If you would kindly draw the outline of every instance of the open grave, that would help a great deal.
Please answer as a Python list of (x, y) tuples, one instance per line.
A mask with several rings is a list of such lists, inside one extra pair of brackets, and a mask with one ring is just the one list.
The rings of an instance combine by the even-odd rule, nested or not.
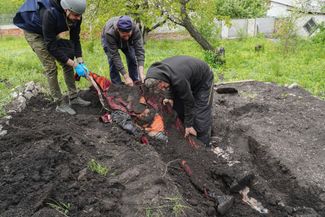
[[(265, 216), (320, 217), (325, 215), (325, 102), (312, 96), (301, 88), (297, 87), (291, 89), (273, 84), (252, 81), (239, 83), (215, 85), (213, 143), (211, 148), (207, 148), (194, 139), (190, 141), (183, 138), (181, 133), (174, 128), (168, 129), (168, 142), (148, 136), (149, 144), (142, 144), (138, 137), (127, 132), (115, 123), (105, 123), (98, 121), (104, 111), (95, 90), (91, 88), (81, 93), (84, 98), (93, 102), (90, 107), (74, 107), (79, 115), (71, 116), (55, 112), (55, 105), (41, 93), (31, 98), (23, 110), (1, 119), (0, 156), (0, 217), (85, 216), (89, 217), (102, 216), (131, 216), (171, 216), (226, 216), (230, 217), (251, 216)], [(230, 94), (222, 91), (227, 87), (235, 88), (238, 92)], [(221, 206), (223, 202), (231, 197), (231, 206)], [(124, 86), (124, 94), (132, 90)]]

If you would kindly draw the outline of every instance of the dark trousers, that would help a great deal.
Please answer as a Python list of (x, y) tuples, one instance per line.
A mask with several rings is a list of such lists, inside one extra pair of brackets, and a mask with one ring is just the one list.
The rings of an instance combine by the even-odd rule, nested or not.
[[(128, 68), (128, 72), (130, 77), (133, 81), (138, 81), (139, 79), (138, 68), (135, 54), (135, 50), (134, 47), (128, 47), (128, 49), (122, 49), (122, 52), (125, 54)], [(108, 55), (108, 62), (110, 66), (110, 76), (112, 83), (117, 84), (122, 84), (121, 78), (119, 72), (116, 68), (111, 57), (110, 59)]]
[[(211, 132), (213, 119), (212, 115), (213, 95), (213, 74), (211, 71), (211, 76), (207, 80), (203, 81), (201, 86), (199, 90), (194, 93), (193, 94), (195, 100), (194, 115), (194, 128), (197, 132), (197, 139), (204, 143), (204, 144), (208, 146), (210, 142), (211, 136)], [(184, 104), (181, 100), (176, 97), (174, 100), (174, 109), (177, 113), (181, 120), (184, 121)]]

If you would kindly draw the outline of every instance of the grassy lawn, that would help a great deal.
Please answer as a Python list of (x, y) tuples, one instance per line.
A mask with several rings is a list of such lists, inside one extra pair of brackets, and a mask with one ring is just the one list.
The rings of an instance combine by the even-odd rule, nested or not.
[[(280, 44), (264, 38), (249, 38), (241, 40), (229, 40), (221, 41), (221, 45), (225, 47), (226, 51), (226, 64), (214, 70), (216, 74), (223, 74), (226, 81), (252, 79), (263, 81), (275, 82), (283, 85), (290, 84), (295, 82), (307, 89), (315, 95), (325, 98), (325, 46), (316, 45), (308, 41), (300, 41), (294, 50), (287, 53), (284, 52)], [(46, 80), (43, 75), (42, 68), (39, 61), (27, 43), (24, 38), (0, 37), (0, 44), (1, 49), (0, 58), (0, 108), (10, 100), (10, 94), (15, 87), (32, 80), (39, 82), (46, 87)], [(171, 56), (180, 55), (188, 55), (204, 59), (204, 53), (195, 41), (189, 40), (178, 41), (168, 40), (149, 40), (145, 46), (146, 52), (146, 59), (145, 68), (147, 69), (153, 62), (158, 61)], [(94, 41), (82, 41), (83, 45), (84, 59), (89, 69), (99, 74), (109, 77), (109, 69), (106, 57), (103, 52), (99, 40)], [(78, 84), (78, 88), (84, 88), (90, 85), (84, 78)], [(255, 52), (254, 47), (258, 44), (264, 45), (264, 51), (260, 52)], [(65, 92), (66, 88), (63, 81), (62, 73), (59, 73), (61, 87)], [(218, 82), (218, 76), (216, 76), (216, 82)]]

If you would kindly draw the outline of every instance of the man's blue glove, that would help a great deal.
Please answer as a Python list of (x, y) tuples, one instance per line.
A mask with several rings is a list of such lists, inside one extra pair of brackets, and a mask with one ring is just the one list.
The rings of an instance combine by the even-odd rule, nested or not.
[(89, 74), (89, 70), (88, 69), (85, 65), (84, 63), (79, 63), (84, 69), (86, 71), (87, 75)]
[(84, 64), (79, 64), (74, 68), (78, 76), (82, 77), (86, 77), (88, 74), (85, 68), (86, 67), (81, 66)]

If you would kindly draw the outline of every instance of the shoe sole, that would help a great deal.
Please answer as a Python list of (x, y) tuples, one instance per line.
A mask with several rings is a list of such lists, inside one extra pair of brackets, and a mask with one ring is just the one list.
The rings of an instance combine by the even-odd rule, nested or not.
[(62, 113), (66, 113), (70, 115), (76, 115), (76, 112), (72, 113), (65, 111), (57, 109), (56, 108), (56, 112)]

